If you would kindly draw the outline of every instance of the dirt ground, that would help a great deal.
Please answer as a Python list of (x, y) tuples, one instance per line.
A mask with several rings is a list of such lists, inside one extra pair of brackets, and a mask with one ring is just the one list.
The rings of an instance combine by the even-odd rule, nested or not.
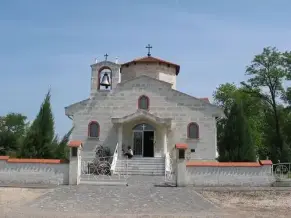
[(291, 217), (291, 188), (290, 191), (286, 190), (282, 191), (273, 190), (255, 191), (210, 191), (199, 191), (200, 194), (205, 198), (221, 208), (222, 210), (227, 211), (232, 211), (236, 213), (236, 217), (244, 216), (245, 215), (257, 217)]
[[(291, 217), (291, 190), (279, 191), (222, 191), (213, 191), (209, 190), (205, 191), (197, 191), (199, 195), (207, 201), (212, 202), (220, 212), (210, 214), (202, 213), (193, 214), (185, 216), (186, 217), (238, 217), (274, 217), (278, 218), (285, 217)], [(84, 217), (105, 217), (103, 216), (90, 215), (82, 214), (60, 214), (53, 211), (31, 211), (34, 209), (25, 207), (26, 204), (40, 198), (40, 200), (42, 195), (51, 191), (50, 189), (36, 189), (14, 188), (0, 188), (0, 211), (4, 216), (0, 215), (0, 217), (11, 217), (15, 218), (20, 217), (26, 218), (27, 217)], [(157, 216), (141, 216), (143, 217), (165, 217), (162, 215)], [(119, 216), (122, 217), (133, 217), (131, 216)], [(169, 216), (174, 218), (175, 216)], [(133, 216), (136, 217), (141, 217), (139, 216)]]

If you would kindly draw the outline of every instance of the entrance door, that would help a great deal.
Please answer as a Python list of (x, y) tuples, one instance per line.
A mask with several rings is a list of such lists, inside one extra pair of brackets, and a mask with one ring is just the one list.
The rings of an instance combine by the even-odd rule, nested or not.
[(144, 131), (144, 136), (143, 141), (144, 141), (143, 145), (144, 143), (143, 150), (143, 156), (146, 157), (154, 157), (154, 131)]
[(143, 152), (143, 132), (139, 131), (135, 131), (134, 133), (133, 140), (133, 150), (134, 156), (142, 156)]
[(136, 125), (133, 129), (133, 150), (134, 156), (153, 157), (154, 157), (154, 129), (151, 125), (143, 123)]

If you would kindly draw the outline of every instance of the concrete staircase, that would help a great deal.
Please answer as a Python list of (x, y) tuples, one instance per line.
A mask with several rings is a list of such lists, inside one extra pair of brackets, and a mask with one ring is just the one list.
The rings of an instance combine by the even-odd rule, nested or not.
[(118, 159), (116, 165), (115, 170), (115, 174), (119, 173), (123, 174), (134, 175), (144, 175), (163, 176), (165, 173), (165, 161), (164, 157), (158, 157), (150, 158), (144, 157), (142, 158), (134, 157), (131, 159), (127, 159), (129, 160), (123, 159)]

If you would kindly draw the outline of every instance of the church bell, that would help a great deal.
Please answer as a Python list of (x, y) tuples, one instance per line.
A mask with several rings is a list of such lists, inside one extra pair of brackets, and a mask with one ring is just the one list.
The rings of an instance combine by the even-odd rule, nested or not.
[(108, 74), (106, 73), (104, 73), (104, 74), (101, 81), (100, 85), (105, 87), (107, 90), (110, 85), (110, 79)]

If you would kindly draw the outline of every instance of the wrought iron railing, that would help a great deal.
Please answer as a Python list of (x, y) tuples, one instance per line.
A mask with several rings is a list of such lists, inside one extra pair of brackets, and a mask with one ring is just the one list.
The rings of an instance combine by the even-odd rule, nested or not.
[(114, 173), (116, 167), (118, 156), (118, 151), (119, 145), (117, 141), (116, 147), (114, 151), (113, 158), (111, 166), (111, 173)]
[(274, 176), (277, 179), (275, 180), (282, 181), (289, 181), (287, 180), (291, 181), (291, 163), (276, 163), (278, 164), (273, 164), (272, 168), (272, 172)]
[(173, 157), (171, 156), (169, 152), (167, 152), (165, 156), (165, 181), (166, 183), (170, 183), (174, 184), (176, 183), (176, 179), (175, 166)]
[(128, 175), (127, 170), (127, 161), (119, 163), (118, 168), (118, 172), (116, 172), (118, 151), (118, 143), (114, 152), (113, 156), (108, 156), (109, 152), (107, 148), (102, 146), (98, 146), (96, 150), (96, 154), (94, 158), (90, 159), (89, 160), (85, 158), (81, 160), (81, 179), (94, 181), (95, 180), (123, 180), (127, 179)]

